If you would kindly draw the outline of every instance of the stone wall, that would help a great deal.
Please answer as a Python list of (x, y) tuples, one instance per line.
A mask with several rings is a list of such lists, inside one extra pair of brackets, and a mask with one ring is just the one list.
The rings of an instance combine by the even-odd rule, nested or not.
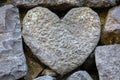
[(120, 80), (120, 43), (120, 0), (0, 0), (0, 80)]

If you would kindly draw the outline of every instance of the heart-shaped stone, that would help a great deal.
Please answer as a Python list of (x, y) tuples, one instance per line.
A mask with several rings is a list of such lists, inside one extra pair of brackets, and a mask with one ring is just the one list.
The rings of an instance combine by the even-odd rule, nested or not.
[(99, 40), (100, 34), (100, 26), (101, 24), (98, 15), (94, 11), (89, 8), (85, 7), (79, 8), (75, 8), (69, 11), (66, 16), (62, 19), (61, 19), (56, 15), (50, 11), (46, 8), (38, 7), (35, 8), (30, 10), (26, 15), (23, 21), (23, 35), (25, 43), (29, 46), (33, 53), (37, 56), (39, 60), (45, 64), (58, 73), (62, 75), (67, 73), (81, 65), (86, 59), (96, 46)]

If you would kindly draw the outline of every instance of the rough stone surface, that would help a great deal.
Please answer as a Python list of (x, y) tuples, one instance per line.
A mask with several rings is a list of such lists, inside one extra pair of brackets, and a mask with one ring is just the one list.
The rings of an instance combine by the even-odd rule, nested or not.
[(27, 70), (26, 61), (23, 50), (22, 46), (21, 31), (19, 16), (19, 13), (17, 8), (11, 5), (5, 5), (7, 6), (0, 7), (0, 80), (15, 80), (20, 78), (24, 76), (25, 76)]
[(103, 29), (102, 36), (101, 40), (103, 44), (109, 44), (120, 43), (120, 6), (116, 6), (118, 7), (115, 7), (109, 10), (107, 17), (107, 19), (105, 25)]
[(57, 74), (53, 71), (47, 68), (48, 69), (46, 69), (40, 74), (42, 75), (46, 75), (53, 76), (57, 76)]
[(50, 7), (54, 6), (54, 8), (63, 8), (63, 9), (72, 7), (76, 6), (76, 7), (80, 6), (84, 6), (96, 8), (101, 8), (114, 6), (118, 4), (119, 2), (120, 4), (120, 0), (11, 0), (12, 2), (15, 6), (24, 7), (32, 7), (40, 5), (43, 6), (49, 7), (52, 6)]
[(90, 54), (96, 46), (99, 40), (100, 34), (100, 21), (98, 16), (94, 11), (89, 8), (85, 7), (79, 8), (75, 8), (69, 11), (66, 15), (61, 21), (58, 17), (58, 16), (53, 13), (47, 9), (45, 8), (40, 7), (36, 7), (28, 12), (25, 17), (23, 21), (23, 35), (25, 43), (29, 46), (32, 51), (39, 59), (42, 62), (58, 73), (62, 75), (73, 70), (82, 64)]
[(41, 76), (43, 77), (39, 77), (33, 80), (56, 80), (56, 79), (50, 76)]
[(98, 69), (99, 75), (100, 80), (120, 80), (120, 75), (119, 77), (120, 73), (120, 62), (119, 64), (120, 60), (120, 45), (114, 44), (116, 45), (101, 46), (97, 47), (95, 51), (96, 60), (96, 64)]
[(85, 0), (85, 6), (97, 8), (101, 8), (106, 7), (115, 6), (117, 4), (117, 0)]
[(74, 73), (65, 80), (93, 80), (90, 76), (86, 71), (79, 71)]
[[(53, 8), (57, 8), (55, 7), (63, 9), (68, 8), (70, 8), (72, 6), (78, 6), (83, 4), (83, 0), (12, 0), (12, 2), (15, 6), (24, 7), (29, 7), (27, 8), (39, 5), (44, 6), (50, 7), (51, 5), (51, 7), (54, 6), (56, 6)], [(60, 7), (57, 7), (58, 6)]]

